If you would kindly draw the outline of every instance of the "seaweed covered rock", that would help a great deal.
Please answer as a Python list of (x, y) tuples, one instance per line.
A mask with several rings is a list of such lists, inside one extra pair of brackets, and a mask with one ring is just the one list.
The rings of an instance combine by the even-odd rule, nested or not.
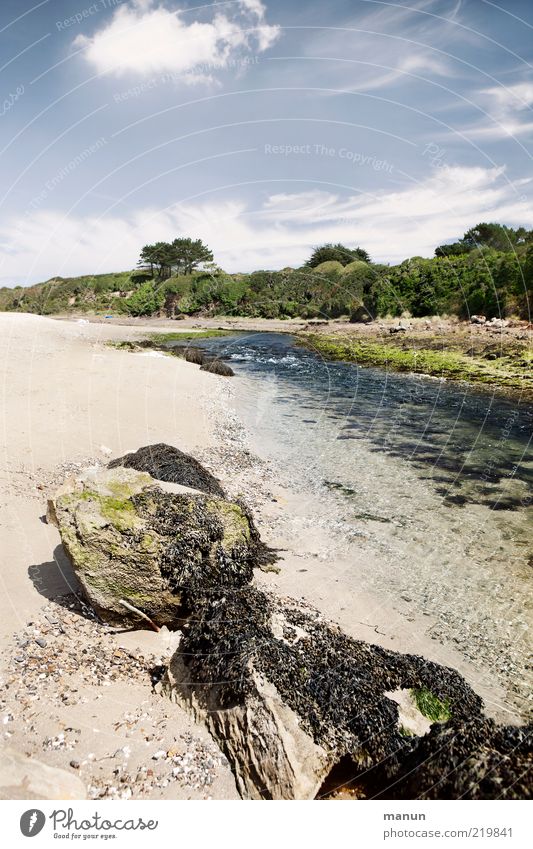
[[(193, 605), (195, 591), (239, 589), (251, 581), (254, 567), (264, 557), (264, 549), (250, 515), (243, 505), (200, 493), (165, 491), (148, 474), (125, 468), (108, 470), (92, 470), (64, 485), (49, 505), (49, 516), (59, 529), (63, 544), (88, 601), (104, 620), (119, 624), (142, 624), (137, 615), (123, 606), (122, 600), (135, 606), (159, 625), (174, 625), (184, 609)], [(168, 488), (179, 488), (171, 484), (161, 484)]]
[(366, 775), (363, 782), (373, 797), (393, 799), (525, 799), (531, 797), (532, 739), (533, 726), (497, 726), (491, 718), (474, 717), (467, 721), (451, 722), (433, 725), (428, 734), (413, 741), (410, 749), (402, 758), (393, 758), (390, 764), (380, 764)]
[(201, 349), (196, 347), (187, 347), (184, 352), (184, 359), (188, 362), (194, 364), (201, 365), (205, 362), (206, 358), (205, 352)]
[(162, 481), (175, 483), (224, 498), (224, 492), (218, 480), (209, 472), (193, 457), (168, 444), (159, 443), (142, 447), (135, 452), (129, 453), (108, 463), (108, 468), (113, 469), (121, 466), (148, 473), (151, 477)]
[(224, 362), (218, 359), (206, 360), (201, 366), (200, 370), (223, 376), (234, 376), (234, 372), (232, 368)]
[[(487, 759), (482, 750), (490, 753), (491, 768), (496, 769), (491, 793), (498, 784), (498, 751), (491, 723), (483, 717), (481, 700), (457, 672), (418, 656), (401, 654), (350, 638), (308, 606), (266, 594), (248, 585), (238, 594), (210, 593), (196, 596), (194, 613), (185, 626), (184, 637), (160, 686), (163, 692), (193, 711), (196, 717), (203, 720), (231, 763), (240, 792), (247, 798), (310, 799), (347, 784), (357, 789), (358, 797), (368, 798), (384, 793), (398, 780), (398, 789), (391, 791), (390, 798), (416, 798), (410, 770), (419, 768), (426, 774), (422, 785), (439, 798), (457, 798), (466, 780), (460, 772), (454, 775), (457, 758), (440, 756), (444, 734), (455, 740), (458, 754)], [(443, 718), (416, 733), (405, 729), (399, 694), (426, 694), (417, 704)], [(509, 789), (523, 766), (511, 752), (506, 767)], [(450, 771), (441, 792), (429, 789), (439, 769), (441, 776)]]

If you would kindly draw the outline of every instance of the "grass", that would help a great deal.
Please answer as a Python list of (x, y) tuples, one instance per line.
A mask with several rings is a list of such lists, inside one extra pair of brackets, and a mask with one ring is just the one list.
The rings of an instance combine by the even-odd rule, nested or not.
[(394, 371), (418, 373), (455, 380), (523, 390), (533, 394), (533, 383), (529, 366), (531, 354), (509, 349), (496, 359), (486, 359), (479, 353), (470, 355), (463, 351), (451, 349), (451, 343), (441, 338), (439, 348), (431, 347), (433, 340), (425, 340), (422, 348), (420, 339), (410, 339), (378, 341), (317, 334), (297, 334), (301, 343), (322, 355), (327, 359), (354, 362), (362, 366), (380, 366)]
[[(122, 340), (108, 341), (106, 344), (110, 347), (121, 350), (136, 351), (142, 348), (147, 348), (162, 349), (159, 347), (171, 342), (193, 342), (194, 340), (231, 335), (233, 331), (211, 330), (191, 332), (184, 331), (180, 332), (154, 333), (137, 340)], [(173, 351), (162, 348), (169, 354)]]
[(219, 337), (229, 335), (233, 335), (234, 331), (218, 330), (204, 330), (188, 332), (186, 331), (179, 332), (157, 333), (150, 334), (147, 338), (152, 342), (160, 344), (175, 341), (192, 341), (196, 339)]
[(413, 689), (412, 688), (411, 693), (418, 709), (425, 717), (433, 722), (446, 722), (451, 718), (452, 714), (448, 700), (442, 701), (427, 688), (422, 687)]

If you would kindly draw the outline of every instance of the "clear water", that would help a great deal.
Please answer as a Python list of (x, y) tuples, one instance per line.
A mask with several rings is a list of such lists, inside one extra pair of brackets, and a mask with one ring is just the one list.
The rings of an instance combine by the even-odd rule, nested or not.
[(256, 450), (276, 462), (293, 488), (319, 493), (322, 515), (342, 522), (346, 551), (352, 545), (373, 555), (368, 569), (357, 559), (363, 587), (397, 599), (407, 598), (412, 609), (431, 617), (431, 636), (443, 643), (452, 641), (470, 661), (496, 675), (509, 693), (510, 702), (524, 714), (528, 695), (528, 657), (530, 652), (532, 540), (531, 484), (533, 479), (533, 457), (529, 449), (533, 426), (532, 407), (466, 386), (350, 364), (327, 362), (312, 352), (296, 346), (291, 335), (256, 333), (198, 341), (229, 361), (241, 380), (235, 382), (239, 412), (253, 437)]

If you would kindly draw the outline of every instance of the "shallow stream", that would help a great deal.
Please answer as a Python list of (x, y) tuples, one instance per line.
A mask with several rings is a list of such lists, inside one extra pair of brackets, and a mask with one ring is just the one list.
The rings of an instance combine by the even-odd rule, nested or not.
[(319, 494), (322, 517), (341, 522), (346, 552), (353, 545), (370, 553), (368, 569), (360, 556), (357, 561), (362, 587), (403, 604), (417, 613), (431, 617), (430, 635), (444, 644), (451, 643), (478, 667), (497, 677), (509, 693), (510, 703), (525, 716), (530, 688), (532, 540), (531, 484), (533, 479), (533, 455), (529, 452), (533, 421), (531, 407), (471, 386), (326, 360), (296, 344), (290, 334), (248, 333), (196, 342), (227, 360), (239, 376), (236, 386), (237, 411), (251, 434), (253, 449), (276, 464), (292, 488)]

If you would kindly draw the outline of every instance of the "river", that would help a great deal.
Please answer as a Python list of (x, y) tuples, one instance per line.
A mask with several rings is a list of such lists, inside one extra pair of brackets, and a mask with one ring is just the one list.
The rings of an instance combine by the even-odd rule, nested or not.
[(362, 587), (391, 600), (397, 608), (428, 616), (430, 637), (459, 650), (474, 665), (495, 676), (508, 693), (509, 704), (523, 716), (527, 715), (530, 691), (532, 535), (531, 484), (533, 476), (533, 456), (529, 451), (533, 420), (531, 407), (471, 386), (337, 362), (329, 362), (301, 346), (288, 334), (245, 333), (195, 342), (228, 360), (237, 374), (235, 404), (258, 454), (274, 462), (293, 488), (318, 494), (323, 515), (341, 522), (347, 552), (352, 545), (369, 553), (367, 569), (361, 556), (357, 560)]

